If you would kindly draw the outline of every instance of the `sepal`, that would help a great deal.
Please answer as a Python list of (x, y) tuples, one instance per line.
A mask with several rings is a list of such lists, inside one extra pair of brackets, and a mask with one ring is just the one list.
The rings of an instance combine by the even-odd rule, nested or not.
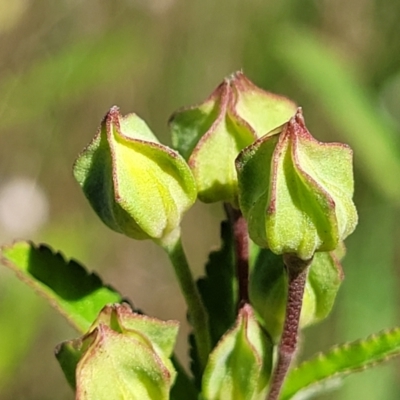
[(352, 200), (354, 188), (352, 160), (352, 150), (346, 145), (338, 143), (322, 143), (313, 138), (307, 129), (300, 109), (283, 128), (282, 132), (264, 136), (240, 153), (236, 161), (239, 185), (239, 202), (241, 210), (248, 222), (250, 236), (257, 245), (268, 248), (276, 254), (293, 253), (303, 260), (311, 259), (316, 251), (334, 251), (344, 239), (355, 230), (358, 219), (356, 209)]
[(159, 143), (144, 121), (134, 114), (121, 116), (117, 107), (113, 107), (105, 117), (95, 137), (79, 156), (74, 165), (74, 174), (94, 210), (105, 224), (112, 229), (135, 239), (152, 239), (161, 243), (178, 230), (183, 214), (193, 205), (197, 195), (195, 182), (190, 169), (183, 158), (175, 151)]
[(135, 313), (125, 304), (115, 304), (104, 308), (87, 334), (80, 338), (61, 343), (56, 349), (56, 356), (70, 384), (76, 389), (76, 400), (106, 399), (111, 400), (124, 398), (150, 400), (168, 400), (170, 389), (175, 380), (176, 373), (170, 359), (178, 331), (178, 321), (162, 321)]
[(265, 398), (272, 366), (272, 345), (269, 338), (259, 325), (249, 304), (245, 304), (239, 311), (235, 326), (223, 336), (211, 354), (203, 375), (202, 388), (202, 400), (234, 400), (238, 399), (249, 400), (260, 400)]
[(204, 102), (197, 106), (182, 109), (173, 114), (170, 120), (173, 145), (187, 159), (195, 177), (198, 189), (198, 195), (200, 200), (207, 203), (219, 201), (227, 201), (237, 206), (237, 180), (234, 161), (239, 152), (258, 138), (264, 135), (288, 121), (291, 115), (295, 112), (296, 106), (291, 100), (265, 91), (257, 87), (241, 72), (236, 72), (224, 80)]
[[(278, 343), (283, 329), (286, 309), (288, 280), (286, 269), (281, 256), (276, 255), (267, 249), (262, 249), (259, 254), (250, 277), (249, 291), (251, 303), (258, 314), (265, 328), (272, 338), (274, 343)], [(344, 247), (340, 246), (336, 252), (322, 252), (316, 253), (310, 266), (305, 287), (300, 322), (301, 329), (325, 319), (331, 312), (336, 296), (344, 277), (339, 258), (343, 255)]]

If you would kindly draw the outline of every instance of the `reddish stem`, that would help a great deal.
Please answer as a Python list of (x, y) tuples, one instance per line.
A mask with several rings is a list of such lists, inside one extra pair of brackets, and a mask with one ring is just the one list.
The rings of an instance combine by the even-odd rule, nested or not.
[(249, 303), (249, 288), (248, 290), (249, 282), (249, 243), (247, 223), (240, 210), (234, 208), (229, 204), (225, 203), (225, 210), (232, 226), (235, 244), (235, 255), (239, 289), (238, 309), (242, 304)]
[(299, 259), (295, 254), (286, 254), (283, 256), (288, 274), (288, 298), (286, 308), (286, 313), (283, 330), (280, 343), (278, 349), (278, 360), (270, 384), (270, 391), (266, 400), (278, 400), (281, 389), (293, 358), (297, 348), (297, 343), (299, 323), (302, 306), (304, 290), (307, 276), (308, 268), (311, 263), (312, 259), (306, 261)]

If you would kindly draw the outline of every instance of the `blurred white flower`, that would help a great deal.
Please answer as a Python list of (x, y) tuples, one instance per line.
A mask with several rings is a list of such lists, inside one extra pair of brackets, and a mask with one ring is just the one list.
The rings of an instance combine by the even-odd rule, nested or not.
[(49, 203), (47, 197), (43, 191), (34, 180), (21, 177), (15, 177), (2, 185), (0, 188), (0, 226), (7, 236), (18, 237), (31, 235), (37, 231), (47, 222), (49, 213)]

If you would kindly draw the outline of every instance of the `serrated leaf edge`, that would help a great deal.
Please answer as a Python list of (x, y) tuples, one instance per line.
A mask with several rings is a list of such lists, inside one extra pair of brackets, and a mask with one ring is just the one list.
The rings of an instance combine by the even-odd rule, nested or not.
[[(320, 352), (310, 359), (303, 362), (295, 368), (291, 370), (284, 385), (280, 400), (286, 400), (293, 399), (298, 393), (315, 385), (319, 385), (324, 382), (349, 375), (350, 373), (357, 372), (361, 372), (391, 359), (400, 355), (400, 327), (395, 327), (397, 328), (388, 329), (372, 334), (365, 338), (342, 344), (336, 345), (326, 352)], [(294, 393), (291, 389), (288, 394), (285, 394), (285, 387), (289, 386), (290, 380), (292, 374), (297, 374), (303, 369), (307, 368), (314, 363), (319, 363), (324, 360), (328, 360), (330, 356), (336, 353), (345, 352), (350, 348), (354, 347), (388, 337), (392, 335), (398, 335), (398, 345), (396, 348), (388, 349), (380, 358), (378, 354), (375, 359), (370, 361), (366, 360), (363, 366), (352, 367), (348, 367), (334, 373), (308, 383), (298, 389)]]
[[(115, 288), (110, 285), (104, 284), (103, 281), (96, 272), (89, 272), (87, 268), (78, 261), (73, 258), (67, 259), (61, 251), (56, 251), (49, 245), (41, 243), (37, 244), (32, 241), (26, 240), (16, 240), (9, 244), (0, 246), (0, 264), (2, 264), (13, 271), (19, 279), (33, 289), (39, 296), (43, 298), (57, 311), (68, 321), (71, 326), (81, 333), (86, 333), (80, 326), (71, 319), (67, 312), (64, 311), (63, 308), (58, 306), (57, 302), (43, 291), (42, 286), (46, 286), (46, 290), (53, 290), (44, 284), (39, 282), (34, 279), (30, 280), (26, 276), (13, 262), (6, 258), (2, 253), (6, 250), (10, 250), (16, 246), (16, 245), (25, 244), (33, 248), (38, 251), (47, 250), (55, 257), (61, 259), (63, 263), (67, 264), (74, 263), (80, 268), (85, 271), (86, 276), (95, 276), (101, 283), (103, 288), (109, 289), (119, 294), (119, 293)], [(121, 302), (126, 300), (124, 298), (120, 293)]]

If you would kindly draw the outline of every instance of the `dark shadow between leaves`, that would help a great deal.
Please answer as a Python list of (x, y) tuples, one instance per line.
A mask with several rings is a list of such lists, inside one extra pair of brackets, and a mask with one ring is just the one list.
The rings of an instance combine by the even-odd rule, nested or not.
[(62, 298), (70, 301), (82, 299), (92, 293), (104, 286), (98, 275), (94, 273), (88, 273), (83, 266), (73, 260), (67, 262), (60, 253), (54, 253), (46, 246), (42, 245), (35, 247), (32, 245), (30, 249), (29, 256), (28, 272), (38, 281), (49, 288)]

